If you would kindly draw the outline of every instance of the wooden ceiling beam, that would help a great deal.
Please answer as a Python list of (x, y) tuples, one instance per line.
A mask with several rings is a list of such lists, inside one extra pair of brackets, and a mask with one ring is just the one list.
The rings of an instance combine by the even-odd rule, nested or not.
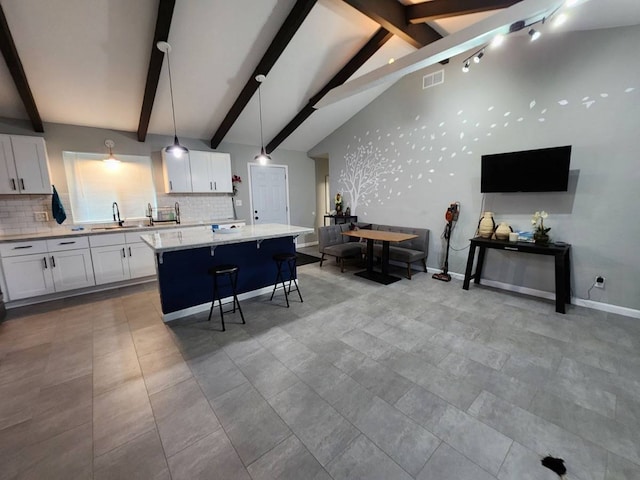
[(141, 110), (137, 133), (138, 141), (145, 142), (158, 85), (164, 56), (164, 53), (159, 50), (156, 45), (158, 41), (167, 41), (171, 24), (175, 4), (175, 0), (160, 0), (158, 10), (155, 31), (151, 51), (146, 83)]
[(344, 83), (376, 52), (387, 42), (393, 37), (393, 34), (384, 28), (380, 28), (371, 38), (349, 61), (316, 95), (314, 95), (298, 114), (270, 141), (265, 148), (267, 154), (271, 153), (303, 123), (316, 110), (313, 106), (325, 95), (332, 89)]
[(418, 49), (438, 40), (443, 37), (425, 23), (412, 25), (407, 23), (406, 16), (406, 7), (396, 0), (342, 0), (348, 4), (355, 8), (376, 22), (382, 27), (401, 38), (413, 46)]
[(4, 13), (0, 4), (0, 47), (6, 63), (25, 108), (30, 119), (35, 132), (44, 132), (44, 127), (31, 90), (21, 61), (19, 56)]
[(213, 136), (210, 143), (211, 149), (216, 149), (242, 112), (260, 85), (255, 78), (258, 75), (267, 75), (287, 46), (315, 4), (317, 0), (297, 0), (297, 1), (283, 24), (277, 33), (257, 66), (246, 83), (236, 100)]
[(406, 6), (406, 20), (412, 24), (422, 24), (425, 22), (454, 16), (463, 15), (507, 8), (521, 0), (433, 0)]

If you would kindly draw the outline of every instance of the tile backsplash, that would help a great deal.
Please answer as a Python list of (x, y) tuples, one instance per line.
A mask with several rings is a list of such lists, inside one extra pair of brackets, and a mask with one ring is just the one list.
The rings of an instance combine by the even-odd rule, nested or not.
[[(53, 220), (51, 208), (51, 195), (0, 195), (0, 236), (9, 235), (47, 233), (62, 229), (67, 230), (74, 225), (71, 211), (71, 207), (68, 193), (58, 193), (64, 206), (67, 218), (63, 224), (59, 225)], [(157, 207), (172, 206), (178, 201), (180, 207), (181, 221), (186, 222), (202, 221), (206, 223), (211, 220), (229, 219), (234, 217), (232, 197), (227, 195), (197, 195), (171, 195), (158, 193), (157, 198)], [(36, 212), (47, 212), (49, 221), (43, 222), (34, 220)], [(104, 207), (111, 211), (111, 205)]]

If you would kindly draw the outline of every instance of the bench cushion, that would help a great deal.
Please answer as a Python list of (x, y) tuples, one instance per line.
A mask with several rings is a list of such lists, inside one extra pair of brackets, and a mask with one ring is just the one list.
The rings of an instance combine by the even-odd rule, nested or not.
[(359, 243), (355, 243), (347, 242), (347, 243), (332, 245), (324, 248), (322, 253), (334, 256), (340, 258), (354, 256), (359, 256), (361, 253), (361, 248)]
[[(402, 247), (399, 247), (391, 245), (389, 248), (389, 256), (390, 260), (412, 263), (424, 258), (427, 256), (426, 252)], [(374, 255), (378, 257), (382, 256), (382, 245), (374, 245)]]

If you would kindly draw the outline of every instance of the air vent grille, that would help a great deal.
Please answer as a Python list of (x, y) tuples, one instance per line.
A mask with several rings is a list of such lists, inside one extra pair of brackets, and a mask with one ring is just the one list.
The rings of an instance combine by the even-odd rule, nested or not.
[(423, 81), (422, 88), (425, 89), (444, 83), (444, 70), (440, 70), (423, 76)]

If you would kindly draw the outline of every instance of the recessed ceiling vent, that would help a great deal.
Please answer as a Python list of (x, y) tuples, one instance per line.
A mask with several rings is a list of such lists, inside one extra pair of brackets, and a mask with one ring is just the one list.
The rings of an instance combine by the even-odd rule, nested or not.
[(427, 75), (423, 76), (422, 88), (425, 89), (444, 83), (444, 70), (441, 70), (434, 72)]

